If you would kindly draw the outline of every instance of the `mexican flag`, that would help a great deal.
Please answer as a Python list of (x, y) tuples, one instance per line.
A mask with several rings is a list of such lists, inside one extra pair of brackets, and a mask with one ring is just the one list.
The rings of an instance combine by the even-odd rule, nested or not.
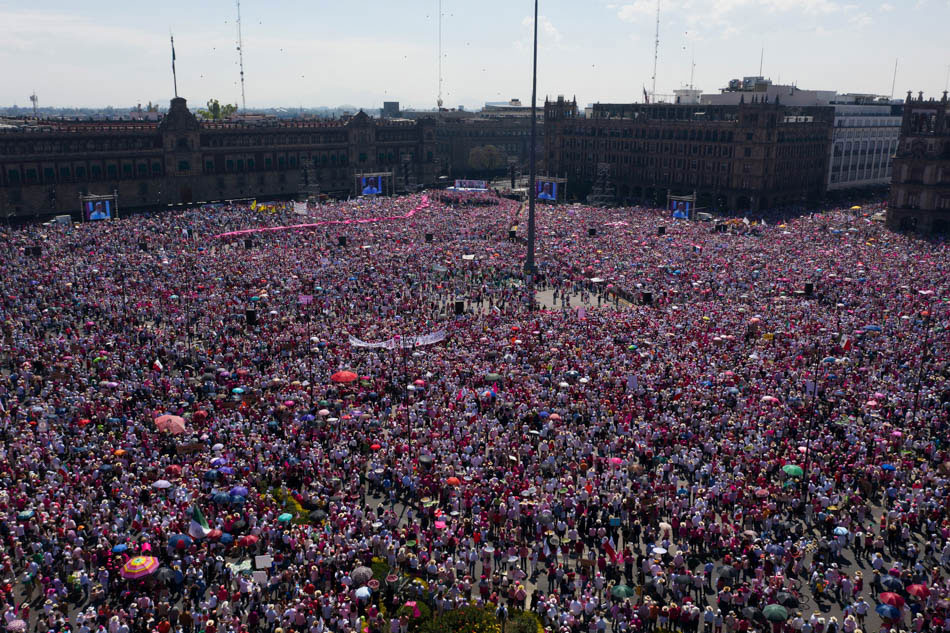
[(189, 535), (194, 538), (198, 539), (203, 538), (210, 532), (210, 527), (200, 509), (195, 504), (191, 511), (191, 521), (189, 529)]

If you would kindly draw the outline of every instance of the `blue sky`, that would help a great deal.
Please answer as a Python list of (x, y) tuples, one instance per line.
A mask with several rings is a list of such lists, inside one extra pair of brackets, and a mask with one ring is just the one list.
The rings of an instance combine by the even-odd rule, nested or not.
[[(757, 74), (763, 45), (765, 76), (805, 88), (889, 94), (895, 58), (899, 58), (896, 96), (911, 90), (936, 96), (945, 88), (950, 50), (944, 27), (950, 22), (950, 0), (662, 0), (657, 93), (666, 94), (689, 83), (691, 62), (695, 56), (695, 86), (709, 92), (723, 86), (729, 78)], [(212, 97), (229, 102), (239, 101), (234, 2), (223, 0), (159, 0), (154, 2), (45, 0), (37, 4), (0, 0), (0, 69), (0, 105), (26, 105), (34, 88), (43, 106), (126, 106), (151, 100), (166, 104), (172, 95), (168, 30), (175, 32), (179, 92), (195, 106)], [(266, 0), (243, 0), (242, 13), (248, 107), (344, 105), (379, 107), (384, 100), (399, 100), (404, 106), (434, 107), (437, 91), (437, 0)], [(538, 96), (576, 95), (579, 102), (639, 100), (652, 75), (656, 0), (541, 0)], [(489, 100), (530, 99), (530, 0), (443, 0), (443, 95), (446, 106), (475, 107)]]

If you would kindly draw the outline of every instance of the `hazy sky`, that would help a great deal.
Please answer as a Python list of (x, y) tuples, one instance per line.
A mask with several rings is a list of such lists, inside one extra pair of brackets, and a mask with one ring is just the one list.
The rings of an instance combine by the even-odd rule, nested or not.
[[(950, 0), (662, 0), (657, 93), (665, 94), (690, 82), (691, 59), (695, 58), (694, 86), (708, 92), (723, 86), (730, 78), (757, 74), (763, 45), (765, 76), (803, 88), (890, 94), (895, 58), (899, 58), (896, 96), (919, 90), (934, 96), (945, 89), (950, 51), (945, 29), (950, 20)], [(211, 97), (230, 102), (240, 101), (234, 3), (223, 0), (157, 0), (149, 2), (101, 0), (0, 1), (0, 105), (29, 105), (28, 97), (35, 88), (42, 106), (128, 106), (153, 100), (166, 105), (172, 94), (169, 29), (175, 33), (179, 93), (196, 107)], [(384, 100), (399, 100), (404, 107), (434, 107), (437, 94), (438, 0), (242, 0), (247, 106), (331, 106), (346, 104), (378, 108)], [(576, 94), (579, 102), (640, 100), (652, 81), (656, 0), (541, 0), (538, 97)], [(478, 107), (486, 101), (530, 97), (530, 0), (443, 0), (443, 96), (446, 106)]]

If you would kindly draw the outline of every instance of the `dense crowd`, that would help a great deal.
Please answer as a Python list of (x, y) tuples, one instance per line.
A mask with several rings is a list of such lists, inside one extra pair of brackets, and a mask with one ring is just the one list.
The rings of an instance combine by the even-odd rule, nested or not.
[(948, 471), (950, 257), (946, 245), (890, 233), (865, 210), (836, 210), (766, 226), (748, 222), (719, 232), (713, 223), (675, 221), (657, 209), (539, 206), (537, 276), (524, 283), (524, 214), (515, 201), (458, 196), (440, 201), (423, 195), (325, 204), (312, 214), (321, 225), (297, 230), (301, 215), (236, 206), (147, 215), (70, 227), (32, 227), (9, 231), (0, 244), (2, 332), (0, 391), (0, 607), (6, 629), (87, 633), (399, 632), (473, 601), (504, 611), (532, 610), (548, 632), (636, 631), (822, 633), (950, 631), (950, 537)]

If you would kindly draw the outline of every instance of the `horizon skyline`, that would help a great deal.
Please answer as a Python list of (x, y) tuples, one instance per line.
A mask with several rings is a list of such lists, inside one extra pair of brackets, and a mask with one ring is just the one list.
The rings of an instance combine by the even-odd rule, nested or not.
[[(804, 89), (890, 95), (895, 58), (899, 59), (894, 99), (903, 99), (908, 90), (938, 99), (950, 80), (950, 50), (941, 37), (939, 25), (950, 19), (949, 0), (917, 0), (904, 7), (864, 0), (662, 0), (657, 97), (686, 86), (695, 70), (694, 86), (706, 93), (718, 92), (730, 79), (759, 75), (760, 52), (764, 50), (763, 76)], [(265, 6), (246, 1), (241, 4), (248, 108), (341, 108), (327, 103), (329, 99), (353, 108), (380, 109), (384, 101), (398, 101), (403, 109), (434, 110), (438, 91), (437, 0), (412, 0), (399, 7), (372, 0), (361, 7), (334, 5), (288, 16), (279, 9), (294, 7), (286, 0), (276, 0)], [(0, 18), (9, 25), (8, 37), (0, 42), (0, 61), (9, 72), (0, 91), (0, 106), (30, 109), (29, 96), (35, 90), (41, 108), (126, 108), (151, 101), (166, 109), (172, 96), (171, 51), (168, 33), (138, 24), (164, 22), (152, 6), (123, 6), (120, 13), (106, 0), (77, 7), (62, 0), (51, 0), (40, 10), (19, 8), (9, 1), (0, 2)], [(651, 84), (656, 0), (598, 1), (585, 7), (546, 0), (539, 15), (539, 108), (546, 98), (577, 96), (579, 104), (641, 101)], [(456, 0), (443, 0), (443, 96), (445, 108), (479, 109), (487, 102), (517, 99), (530, 106), (530, 2), (521, 6), (489, 0), (475, 13)], [(241, 104), (233, 2), (194, 6), (171, 0), (163, 5), (174, 16), (177, 8), (190, 14), (186, 26), (174, 28), (179, 93), (195, 109), (215, 97), (223, 103)], [(822, 46), (806, 46), (806, 37), (822, 37)], [(883, 37), (893, 45), (888, 53), (875, 43)]]

